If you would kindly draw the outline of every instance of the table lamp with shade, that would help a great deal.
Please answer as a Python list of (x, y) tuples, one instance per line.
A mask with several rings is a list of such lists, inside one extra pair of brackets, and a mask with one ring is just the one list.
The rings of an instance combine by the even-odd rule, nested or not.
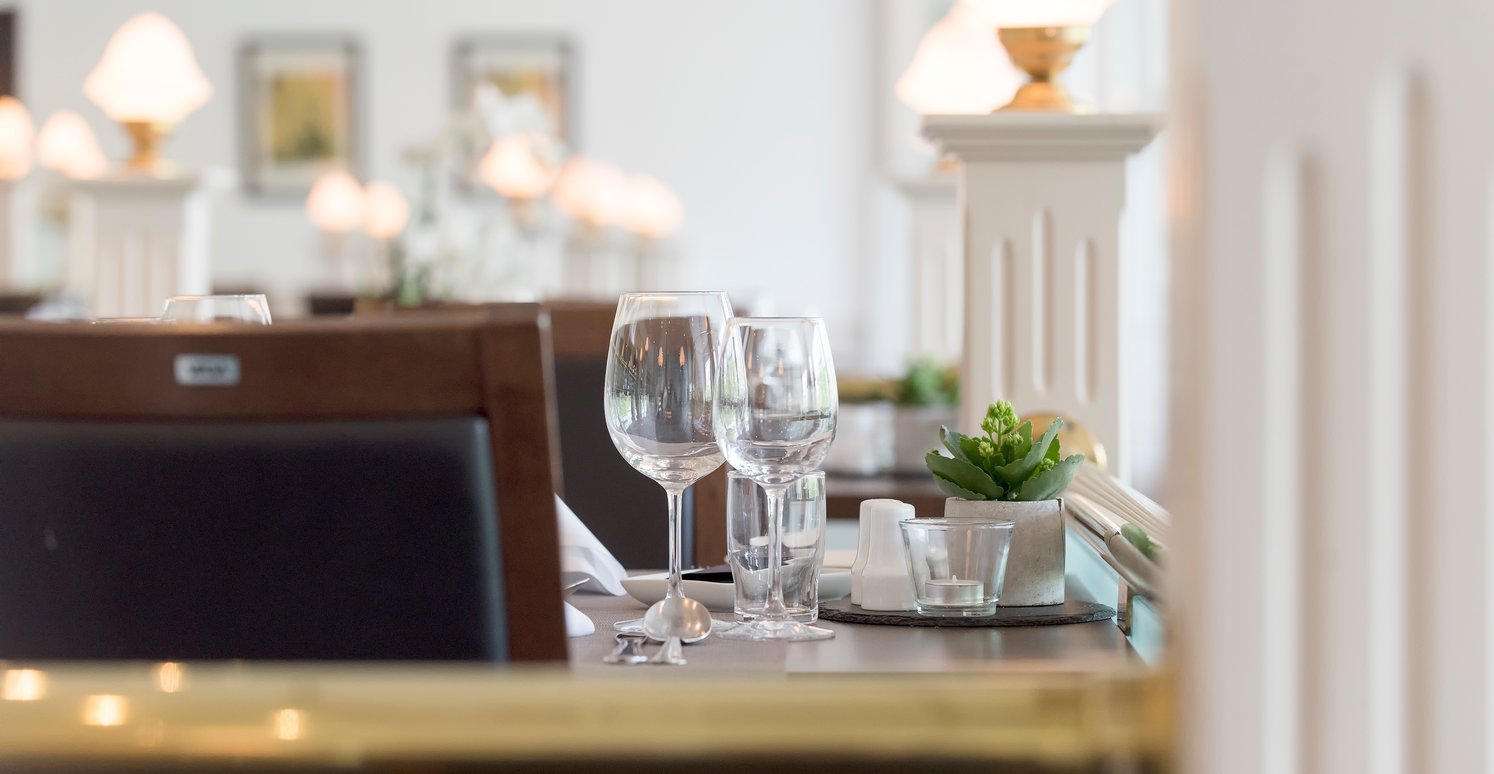
[[(20, 230), (14, 227), (17, 218), (16, 199), (13, 195), (14, 183), (23, 178), (30, 172), (33, 162), (34, 126), (29, 111), (19, 100), (9, 96), (0, 96), (0, 287), (7, 285), (13, 274), (16, 257), (25, 253)], [(26, 223), (23, 215), (19, 220)]]
[(364, 213), (362, 229), (375, 242), (376, 260), (382, 265), (374, 272), (386, 275), (382, 281), (399, 301), (410, 304), (419, 303), (419, 297), (407, 298), (406, 292), (410, 285), (405, 281), (406, 253), (400, 238), (410, 220), (411, 207), (405, 195), (394, 185), (386, 181), (372, 181), (363, 190)]
[(555, 184), (555, 173), (538, 158), (529, 139), (522, 134), (496, 139), (480, 162), (478, 173), (483, 183), (511, 202), (514, 221), (526, 231), (535, 226), (538, 218), (537, 203)]
[(621, 223), (627, 196), (627, 181), (621, 170), (610, 164), (574, 155), (563, 167), (550, 197), (556, 208), (581, 226), (572, 232), (566, 246), (562, 280), (567, 291), (589, 296), (608, 296), (617, 291), (618, 281), (613, 275), (621, 274), (620, 259), (609, 251), (607, 228)]
[(0, 96), (0, 181), (16, 181), (25, 177), (31, 170), (34, 158), (33, 147), (35, 128), (30, 113), (23, 103), (11, 96)]
[(84, 84), (84, 93), (113, 120), (121, 124), (134, 144), (134, 153), (126, 167), (133, 172), (158, 173), (160, 162), (158, 154), (160, 143), (190, 114), (206, 103), (212, 96), (212, 87), (200, 68), (187, 38), (175, 24), (160, 14), (149, 12), (130, 18), (110, 39), (99, 62), (88, 75)]
[(322, 250), (332, 274), (331, 283), (342, 289), (349, 285), (346, 237), (364, 224), (366, 205), (364, 189), (348, 171), (336, 169), (324, 173), (315, 181), (306, 199), (305, 208), (308, 218), (323, 233)]
[(107, 171), (108, 163), (96, 136), (82, 116), (71, 110), (60, 110), (53, 113), (43, 124), (37, 136), (36, 148), (37, 160), (41, 165), (68, 178), (76, 180), (88, 180), (98, 178)]
[(988, 24), (996, 29), (997, 37), (1015, 65), (1028, 74), (1029, 81), (1021, 86), (1010, 101), (1000, 110), (1083, 112), (1084, 107), (1074, 102), (1057, 78), (1070, 64), (1074, 56), (1087, 41), (1092, 27), (1114, 0), (961, 0), (970, 3), (984, 13)]
[(626, 197), (621, 216), (621, 226), (636, 237), (635, 287), (639, 289), (670, 285), (670, 255), (663, 242), (680, 228), (683, 218), (683, 208), (680, 199), (667, 185), (648, 175), (632, 175), (627, 180)]

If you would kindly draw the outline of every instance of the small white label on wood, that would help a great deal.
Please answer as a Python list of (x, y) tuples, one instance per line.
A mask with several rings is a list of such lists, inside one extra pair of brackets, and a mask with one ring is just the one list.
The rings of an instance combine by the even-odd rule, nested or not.
[(236, 386), (240, 380), (240, 365), (238, 357), (233, 355), (205, 354), (180, 354), (175, 357), (174, 364), (175, 381), (180, 386)]

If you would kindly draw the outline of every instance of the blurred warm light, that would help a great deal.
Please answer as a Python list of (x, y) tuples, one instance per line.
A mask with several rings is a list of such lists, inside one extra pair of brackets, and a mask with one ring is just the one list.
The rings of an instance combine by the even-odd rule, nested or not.
[(95, 134), (85, 120), (76, 112), (69, 110), (59, 110), (51, 115), (43, 124), (38, 134), (36, 146), (37, 160), (42, 166), (74, 179), (95, 179), (107, 171), (108, 163)]
[(157, 666), (154, 672), (157, 689), (165, 693), (176, 693), (181, 689), (183, 680), (184, 672), (182, 665), (175, 662), (163, 662)]
[(34, 125), (28, 109), (18, 100), (10, 96), (0, 96), (0, 180), (17, 180), (28, 174), (32, 166), (32, 145), (34, 137)]
[(1000, 28), (1023, 27), (1060, 27), (1093, 25), (1115, 0), (962, 0), (979, 9), (984, 14), (988, 26)]
[(482, 182), (503, 196), (512, 199), (533, 199), (544, 195), (555, 182), (555, 173), (538, 159), (528, 139), (522, 136), (511, 136), (496, 140), (480, 162), (479, 173)]
[(333, 170), (325, 173), (316, 180), (306, 200), (306, 212), (311, 221), (323, 231), (339, 234), (353, 231), (362, 224), (365, 213), (364, 191), (355, 178), (346, 171)]
[(199, 66), (188, 39), (174, 23), (159, 14), (146, 12), (129, 19), (110, 39), (99, 62), (84, 81), (84, 93), (112, 119), (121, 122), (142, 122), (156, 124), (177, 124), (208, 101), (212, 95), (212, 88)]
[(913, 61), (896, 83), (896, 93), (900, 101), (920, 114), (985, 114), (1005, 103), (1025, 80), (1023, 74), (1015, 67), (999, 44), (986, 17), (979, 9), (962, 0), (954, 4), (947, 15), (926, 33), (920, 41)]
[(558, 177), (552, 197), (557, 208), (568, 216), (592, 226), (614, 225), (621, 221), (626, 203), (627, 181), (618, 167), (577, 156), (569, 160)]
[(46, 676), (44, 671), (32, 669), (6, 669), (3, 674), (3, 685), (0, 685), (0, 697), (7, 701), (34, 701), (43, 698), (46, 688)]
[(410, 217), (411, 208), (406, 198), (399, 189), (389, 182), (376, 181), (368, 184), (363, 193), (364, 203), (363, 226), (365, 233), (377, 239), (392, 239), (402, 233)]
[(656, 179), (643, 175), (635, 175), (628, 179), (621, 224), (630, 231), (647, 238), (660, 239), (673, 233), (680, 227), (683, 217), (683, 206), (676, 194), (668, 187)]
[(90, 695), (85, 697), (83, 707), (83, 724), (91, 726), (111, 727), (123, 725), (127, 717), (127, 701), (123, 696), (115, 695)]
[(289, 741), (300, 739), (303, 734), (303, 712), (296, 709), (282, 709), (274, 713), (272, 723), (276, 738)]

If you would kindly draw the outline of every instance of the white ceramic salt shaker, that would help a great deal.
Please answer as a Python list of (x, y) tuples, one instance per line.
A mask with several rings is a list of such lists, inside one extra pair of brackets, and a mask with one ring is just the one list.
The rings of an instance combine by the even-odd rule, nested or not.
[[(859, 575), (860, 601), (853, 598), (852, 602), (869, 611), (903, 611), (917, 609), (913, 584), (899, 523), (915, 516), (913, 505), (896, 500), (878, 499), (865, 501), (861, 505), (860, 515), (863, 539), (858, 548), (858, 560), (864, 554)], [(856, 570), (853, 566), (853, 595), (858, 585)]]
[(869, 515), (874, 504), (881, 503), (899, 503), (900, 501), (885, 499), (864, 500), (860, 505), (859, 516), (859, 526), (857, 552), (851, 568), (851, 588), (850, 597), (852, 604), (861, 605), (861, 584), (862, 574), (867, 562), (870, 545), (869, 535), (871, 522)]

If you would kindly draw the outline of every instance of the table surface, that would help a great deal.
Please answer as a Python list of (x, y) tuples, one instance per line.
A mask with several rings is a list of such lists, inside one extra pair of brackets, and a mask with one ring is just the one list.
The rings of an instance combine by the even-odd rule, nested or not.
[[(686, 648), (687, 667), (649, 670), (667, 674), (781, 674), (967, 672), (1104, 671), (1137, 664), (1137, 656), (1113, 620), (1091, 623), (1054, 626), (971, 628), (904, 627), (824, 622), (816, 624), (836, 632), (832, 640), (801, 643), (769, 643), (727, 640), (714, 637)], [(597, 624), (596, 634), (569, 639), (572, 669), (582, 675), (631, 671), (637, 668), (607, 665), (601, 659), (614, 648), (613, 622), (642, 615), (646, 607), (632, 598), (578, 593), (570, 601)], [(1071, 581), (1069, 593), (1083, 594)], [(729, 614), (715, 613), (717, 619), (730, 619)]]

